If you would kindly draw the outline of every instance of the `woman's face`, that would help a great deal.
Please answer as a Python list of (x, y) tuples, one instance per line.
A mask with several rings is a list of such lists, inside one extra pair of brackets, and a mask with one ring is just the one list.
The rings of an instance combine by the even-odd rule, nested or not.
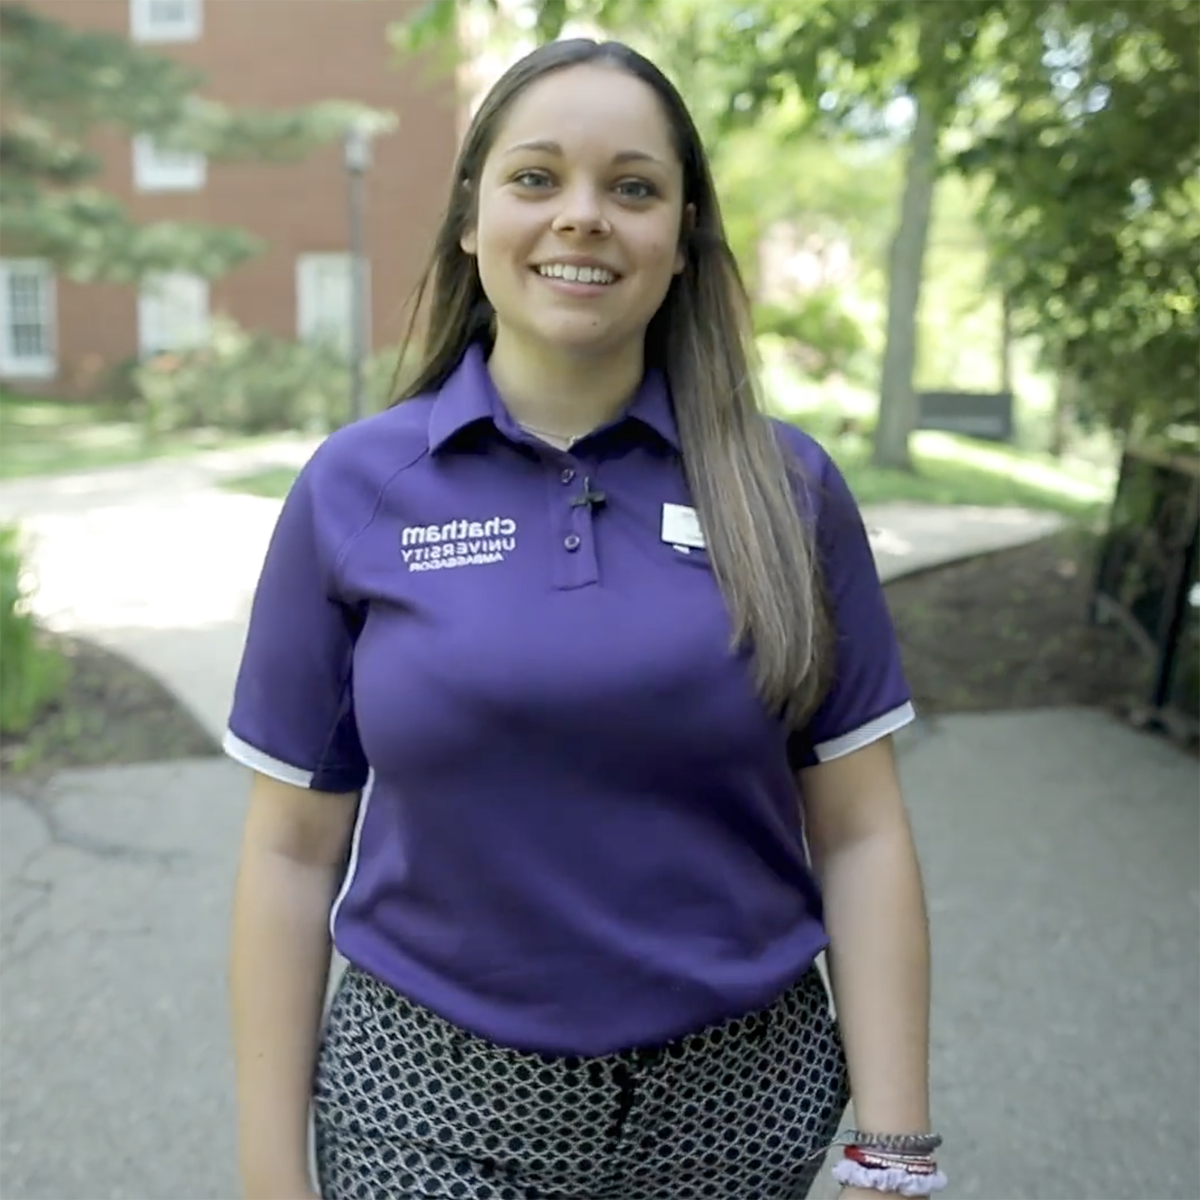
[(682, 271), (683, 174), (664, 112), (653, 89), (629, 73), (612, 67), (587, 64), (565, 68), (536, 81), (517, 97), (498, 129), (479, 178), (475, 225), (462, 237), (462, 248), (477, 259), (482, 285), (497, 315), (497, 346), (535, 356), (642, 354), (646, 328), (665, 298), (674, 275)]

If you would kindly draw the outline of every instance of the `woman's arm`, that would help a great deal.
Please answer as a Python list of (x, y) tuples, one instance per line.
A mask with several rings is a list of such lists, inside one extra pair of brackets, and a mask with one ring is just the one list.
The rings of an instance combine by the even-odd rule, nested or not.
[(327, 919), (341, 876), (359, 796), (312, 792), (255, 774), (245, 825), (234, 901), (230, 976), (238, 1113), (239, 1170), (246, 1200), (300, 1200), (313, 1195), (308, 1169), (308, 1117), (316, 1053), (331, 956)]
[(928, 925), (920, 871), (898, 779), (891, 739), (885, 738), (843, 757), (805, 769), (800, 776), (809, 849), (823, 894), (830, 945), (828, 959), (834, 1000), (845, 1043), (857, 1128), (873, 1132), (908, 1133), (929, 1131), (928, 1064), (930, 981)]

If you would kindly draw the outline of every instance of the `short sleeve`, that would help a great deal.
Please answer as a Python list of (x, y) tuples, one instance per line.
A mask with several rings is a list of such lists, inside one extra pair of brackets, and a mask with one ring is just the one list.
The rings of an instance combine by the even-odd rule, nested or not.
[(795, 769), (842, 757), (898, 730), (916, 717), (894, 627), (860, 510), (839, 468), (826, 457), (816, 507), (816, 541), (834, 628), (833, 667), (830, 688), (805, 729), (789, 740), (789, 755)]
[(353, 705), (352, 666), (355, 637), (361, 622), (358, 610), (340, 599), (333, 581), (339, 547), (321, 503), (318, 474), (310, 461), (291, 489), (272, 534), (253, 599), (244, 648), (236, 680), (224, 748), (232, 758), (264, 774), (295, 785), (330, 792), (350, 792), (364, 788), (369, 770), (358, 735)]

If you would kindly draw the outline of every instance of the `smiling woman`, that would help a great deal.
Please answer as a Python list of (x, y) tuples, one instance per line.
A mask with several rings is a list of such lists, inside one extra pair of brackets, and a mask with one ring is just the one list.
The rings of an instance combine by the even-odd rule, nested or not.
[[(489, 369), (518, 422), (559, 429), (562, 437), (578, 437), (614, 415), (643, 375), (645, 331), (685, 264), (682, 234), (684, 223), (683, 170), (655, 91), (634, 76), (600, 60), (537, 80), (515, 99), (478, 178), (475, 218), (460, 238), (463, 251), (475, 259), (481, 285), (497, 317)], [(557, 372), (577, 374), (579, 355), (605, 358), (589, 392), (576, 393), (568, 411), (549, 399), (530, 376), (531, 364), (557, 363)], [(604, 111), (603, 124), (588, 115)]]
[[(762, 415), (751, 354), (749, 307), (725, 234), (704, 150), (679, 94), (652, 64), (623, 45), (570, 40), (542, 47), (513, 67), (486, 98), (465, 137), (418, 313), (429, 332), (415, 381), (391, 409), (334, 433), (306, 464), (284, 503), (257, 589), (225, 747), (255, 772), (235, 908), (233, 982), (243, 1174), (248, 1196), (313, 1195), (305, 1174), (307, 1117), (315, 1115), (317, 1166), (324, 1200), (395, 1200), (416, 1195), (491, 1200), (793, 1200), (808, 1193), (854, 1085), (857, 1116), (872, 1128), (836, 1167), (846, 1181), (925, 1195), (941, 1187), (927, 1125), (927, 943), (920, 878), (888, 740), (914, 713), (861, 515), (839, 471), (817, 442)], [(350, 964), (320, 1029), (329, 933)], [(840, 1020), (835, 1021), (817, 959), (828, 946)]]

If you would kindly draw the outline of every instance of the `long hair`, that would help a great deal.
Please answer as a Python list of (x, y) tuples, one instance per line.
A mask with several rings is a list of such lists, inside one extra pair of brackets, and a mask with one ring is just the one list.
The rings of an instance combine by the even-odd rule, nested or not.
[[(756, 687), (765, 704), (798, 727), (820, 702), (829, 678), (830, 624), (811, 527), (797, 511), (793, 471), (758, 404), (749, 299), (725, 232), (710, 168), (698, 132), (680, 94), (656, 66), (625, 44), (578, 39), (546, 43), (513, 65), (492, 88), (474, 116), (459, 152), (449, 204), (417, 291), (397, 373), (404, 370), (407, 382), (396, 403), (441, 387), (475, 339), (490, 336), (491, 311), (473, 258), (459, 244), (475, 220), (477, 187), (486, 158), (511, 104), (533, 81), (577, 64), (602, 64), (622, 69), (651, 86), (662, 104), (683, 170), (684, 204), (694, 206), (694, 223), (683, 232), (686, 267), (675, 279), (646, 333), (645, 362), (663, 372), (674, 400), (686, 474), (716, 577), (732, 619), (735, 647), (751, 650)], [(423, 313), (426, 333), (415, 375), (404, 369)]]

